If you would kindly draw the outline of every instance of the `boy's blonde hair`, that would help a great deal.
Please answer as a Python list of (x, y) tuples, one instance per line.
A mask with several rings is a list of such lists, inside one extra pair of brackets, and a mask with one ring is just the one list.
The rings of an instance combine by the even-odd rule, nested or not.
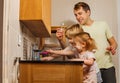
[(65, 30), (65, 36), (68, 38), (70, 38), (79, 33), (83, 32), (83, 30), (80, 26), (79, 24), (75, 24)]
[(95, 42), (93, 38), (91, 38), (90, 34), (86, 32), (80, 32), (82, 33), (75, 34), (73, 38), (75, 39), (73, 40), (80, 42), (80, 39), (84, 42), (86, 43), (86, 48), (85, 46), (86, 50), (91, 51), (93, 51), (95, 49), (97, 49)]

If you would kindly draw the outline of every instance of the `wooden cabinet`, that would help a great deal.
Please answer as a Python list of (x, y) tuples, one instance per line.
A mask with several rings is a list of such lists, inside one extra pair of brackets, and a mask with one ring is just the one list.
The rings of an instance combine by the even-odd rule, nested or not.
[(51, 0), (20, 0), (20, 16), (19, 18), (22, 23), (36, 36), (39, 37), (49, 37), (51, 33)]
[(19, 83), (82, 83), (83, 75), (82, 63), (80, 62), (58, 62), (60, 61), (53, 62), (49, 62), (45, 61), (47, 62), (37, 62), (39, 63), (32, 62), (34, 63), (26, 62), (20, 62), (20, 74)]

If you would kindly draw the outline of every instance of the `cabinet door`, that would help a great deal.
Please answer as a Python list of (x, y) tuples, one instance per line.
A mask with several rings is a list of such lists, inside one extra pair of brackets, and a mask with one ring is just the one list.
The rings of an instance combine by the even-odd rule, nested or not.
[(19, 68), (21, 68), (19, 70), (20, 74), (19, 79), (19, 83), (33, 83), (32, 80), (32, 71), (31, 64), (20, 64)]
[(37, 20), (42, 19), (42, 0), (20, 0), (20, 20)]
[(83, 71), (82, 64), (62, 64), (64, 63), (60, 64), (55, 63), (51, 64), (53, 63), (48, 64), (50, 63), (46, 64), (42, 63), (33, 64), (35, 63), (30, 64), (32, 63), (20, 63), (20, 74), (19, 83), (82, 83)]
[(50, 34), (51, 32), (51, 0), (42, 0), (42, 18), (45, 24), (45, 25), (47, 28)]
[(24, 23), (28, 28), (35, 36), (42, 37), (50, 37), (51, 31), (51, 0), (20, 0), (20, 14), (19, 18), (22, 23), (23, 21), (23, 25)]

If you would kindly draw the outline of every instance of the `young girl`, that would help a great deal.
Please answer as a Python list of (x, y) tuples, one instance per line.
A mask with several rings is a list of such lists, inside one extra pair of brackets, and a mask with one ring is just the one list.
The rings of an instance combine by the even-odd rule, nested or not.
[[(50, 56), (41, 58), (41, 60), (48, 61), (58, 57), (62, 55), (63, 55), (67, 56), (68, 57), (66, 58), (70, 58), (69, 59), (74, 57), (74, 53), (70, 56), (69, 54), (68, 56), (66, 54), (66, 52), (73, 50), (75, 50), (75, 47), (74, 49), (72, 45), (73, 43), (72, 37), (71, 39), (69, 36), (72, 36), (79, 33), (83, 32), (83, 30), (80, 26), (79, 24), (73, 24), (73, 25), (66, 29), (65, 32), (65, 37), (66, 35), (69, 43), (67, 47), (65, 49), (56, 51), (57, 52), (50, 55), (52, 56)], [(49, 52), (50, 52), (50, 50), (46, 50)], [(51, 52), (52, 53), (52, 49)], [(68, 37), (69, 37), (69, 38), (68, 39)], [(55, 52), (55, 51), (54, 50), (54, 52)]]
[[(93, 39), (92, 39), (88, 33), (84, 32), (74, 35), (73, 39), (74, 43), (73, 46), (77, 49), (78, 53), (79, 57), (78, 55), (79, 58), (75, 59), (77, 58), (73, 59), (70, 60), (74, 61), (84, 61), (83, 68), (83, 83), (97, 83), (97, 74), (95, 73), (99, 73), (99, 70), (95, 61), (95, 59), (93, 51), (94, 50), (96, 49), (95, 43)], [(99, 81), (98, 79), (98, 83), (101, 83), (99, 82), (103, 80), (101, 80)]]

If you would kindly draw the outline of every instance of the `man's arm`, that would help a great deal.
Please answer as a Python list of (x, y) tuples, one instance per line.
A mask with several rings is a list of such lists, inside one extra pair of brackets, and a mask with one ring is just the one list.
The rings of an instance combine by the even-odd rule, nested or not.
[(118, 46), (116, 40), (115, 41), (114, 37), (110, 37), (112, 38), (108, 39), (108, 41), (110, 45), (108, 48), (107, 46), (107, 50), (111, 52), (113, 56), (116, 52), (117, 46)]

